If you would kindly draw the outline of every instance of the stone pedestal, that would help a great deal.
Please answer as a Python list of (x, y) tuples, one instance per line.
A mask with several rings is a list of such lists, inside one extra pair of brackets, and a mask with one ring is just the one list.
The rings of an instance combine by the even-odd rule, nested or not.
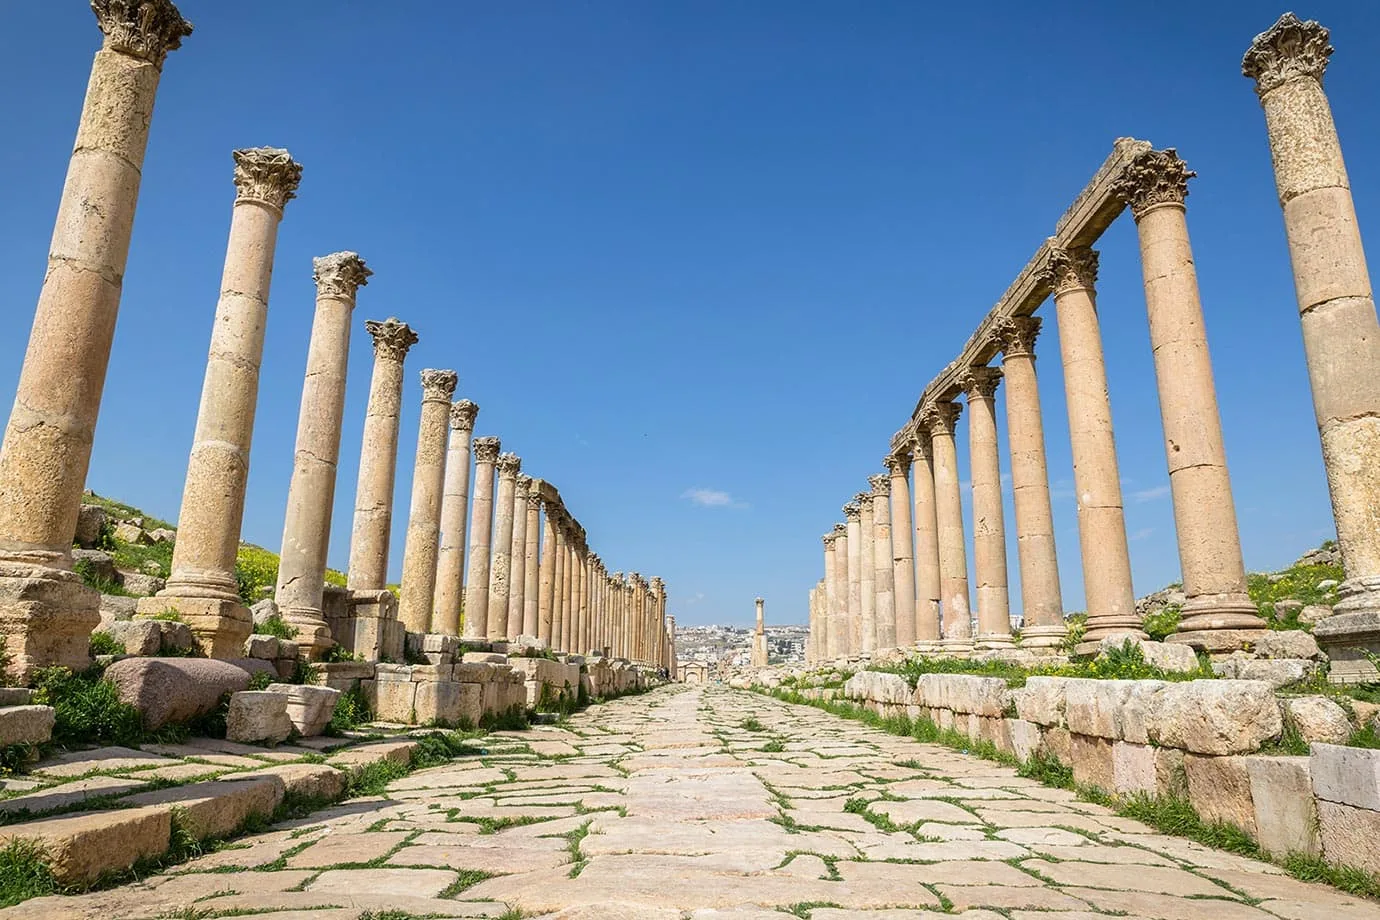
[(995, 393), (1001, 379), (1000, 369), (984, 366), (971, 368), (964, 380), (969, 410), (970, 463), (972, 472), (972, 492), (974, 559), (977, 583), (978, 625), (977, 648), (987, 650), (1012, 648), (1014, 644), (1011, 634), (1003, 503), (1001, 494), (1000, 467), (995, 415)]
[[(501, 448), (500, 438), (494, 437), (482, 437), (474, 440), (475, 470), (474, 491), (471, 508), (468, 569), (465, 588), (464, 617), (464, 636), (468, 639), (483, 640), (491, 636), (489, 626), (490, 576), (495, 470)], [(506, 621), (506, 607), (502, 613)]]
[(510, 607), (512, 542), (514, 525), (514, 499), (517, 476), (521, 467), (520, 457), (512, 453), (505, 453), (498, 458), (496, 466), (498, 475), (497, 495), (494, 501), (494, 528), (491, 551), (487, 627), (487, 638), (492, 641), (516, 638), (520, 633), (521, 621), (512, 619)]
[(892, 556), (892, 581), (895, 612), (895, 644), (903, 649), (915, 645), (917, 636), (916, 598), (913, 542), (914, 537), (909, 476), (911, 465), (911, 453), (908, 448), (887, 456), (884, 461), (890, 476), (890, 501)]
[(405, 629), (398, 617), (398, 598), (388, 589), (371, 590), (350, 591), (345, 604), (344, 616), (327, 616), (332, 638), (345, 651), (371, 662), (400, 662), (404, 660)]
[(343, 416), (351, 321), (357, 293), (371, 273), (356, 252), (339, 252), (313, 260), (317, 297), (301, 403), (293, 469), (289, 487), (275, 598), (285, 620), (298, 630), (297, 640), (312, 660), (318, 658), (334, 644), (321, 609)]
[(413, 473), (412, 493), (405, 545), (399, 604), (399, 618), (409, 632), (426, 634), (429, 630), (436, 581), (440, 518), (442, 504), (451, 399), (458, 381), (455, 371), (428, 369), (421, 372), (423, 398)]
[(932, 451), (941, 595), (942, 634), (941, 647), (950, 654), (961, 654), (972, 650), (972, 635), (969, 590), (960, 487), (954, 432), (962, 407), (959, 403), (945, 402), (926, 407), (921, 418), (928, 429)]
[(10, 419), (0, 449), (0, 625), (10, 676), (25, 682), (37, 668), (58, 665), (80, 670), (89, 666), (89, 634), (99, 621), (97, 596), (68, 569), (113, 337), (155, 96), (166, 55), (192, 30), (169, 0), (151, 0), (138, 6), (101, 0), (92, 5), (106, 41), (95, 57), (50, 247), (48, 262)]
[(472, 434), (479, 407), (467, 398), (452, 403), (450, 411), (450, 437), (446, 461), (431, 629), (434, 634), (459, 635), (464, 585), (466, 552), (466, 529), (468, 517)]

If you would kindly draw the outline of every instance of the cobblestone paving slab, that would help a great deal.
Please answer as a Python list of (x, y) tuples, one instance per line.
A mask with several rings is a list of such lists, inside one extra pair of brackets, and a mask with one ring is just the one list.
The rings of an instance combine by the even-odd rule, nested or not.
[(627, 920), (927, 920), (956, 915), (972, 920), (1087, 920), (1115, 915), (1164, 920), (1348, 920), (1380, 917), (1380, 905), (1288, 877), (1275, 867), (1174, 838), (1016, 775), (1014, 770), (937, 746), (892, 736), (822, 712), (738, 691), (674, 687), (596, 707), (560, 725), (490, 736), (485, 755), (414, 773), (394, 783), (386, 795), (355, 800), (249, 838), (140, 882), (84, 895), (42, 898), (0, 912), (0, 920), (150, 920), (173, 917), (259, 916), (276, 919), (358, 920), (362, 915)]

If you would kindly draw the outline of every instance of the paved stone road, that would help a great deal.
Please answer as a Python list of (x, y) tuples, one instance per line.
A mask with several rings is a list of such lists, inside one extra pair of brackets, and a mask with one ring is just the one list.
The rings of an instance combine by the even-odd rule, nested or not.
[(1380, 905), (1292, 879), (1273, 867), (1168, 836), (973, 757), (879, 732), (819, 711), (730, 690), (670, 688), (591, 709), (559, 727), (496, 736), (484, 756), (416, 773), (393, 784), (387, 797), (350, 802), (133, 885), (77, 897), (41, 899), (0, 912), (0, 918), (203, 918), (272, 912), (272, 920), (355, 920), (364, 912), (399, 911), (431, 917), (538, 917), (568, 920), (782, 920), (793, 915), (818, 920), (928, 920), (956, 912), (969, 920), (1086, 920), (1113, 915), (1169, 920), (1380, 919)]

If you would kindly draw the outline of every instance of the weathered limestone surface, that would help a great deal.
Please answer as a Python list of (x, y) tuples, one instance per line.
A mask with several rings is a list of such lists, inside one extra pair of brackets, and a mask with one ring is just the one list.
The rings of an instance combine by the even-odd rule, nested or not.
[(869, 477), (873, 498), (873, 550), (875, 607), (874, 612), (877, 649), (889, 649), (898, 646), (897, 635), (898, 630), (895, 594), (894, 556), (892, 546), (893, 535), (890, 512), (890, 496), (891, 478), (887, 473)]
[(433, 609), (445, 472), (450, 404), (458, 381), (455, 371), (426, 369), (421, 372), (423, 397), (413, 478), (410, 510), (406, 536), (399, 602), (399, 618), (409, 632), (425, 633), (429, 630)]
[(903, 648), (913, 646), (917, 637), (916, 590), (914, 560), (914, 538), (909, 477), (911, 465), (911, 453), (908, 448), (898, 453), (889, 454), (884, 461), (890, 475), (890, 503), (895, 617), (896, 645)]
[(972, 629), (960, 481), (955, 440), (955, 428), (962, 410), (961, 404), (949, 402), (937, 404), (927, 409), (923, 417), (927, 426), (932, 449), (939, 578), (943, 645), (952, 651), (961, 652), (972, 647)]
[[(490, 558), (493, 520), (495, 465), (499, 459), (501, 443), (497, 437), (483, 437), (472, 441), (476, 464), (469, 536), (469, 553), (464, 602), (464, 634), (466, 638), (484, 639), (489, 636), (490, 577)], [(506, 609), (494, 612), (506, 620)]]
[(521, 468), (520, 458), (516, 454), (506, 453), (499, 457), (496, 466), (498, 476), (497, 493), (493, 503), (494, 516), (490, 570), (488, 609), (491, 613), (488, 619), (488, 638), (492, 640), (515, 638), (520, 632), (521, 621), (514, 622), (510, 619), (511, 575), (511, 559), (514, 522), (514, 501), (516, 478)]
[(465, 572), (466, 536), (469, 500), (472, 431), (480, 407), (470, 400), (460, 400), (452, 404), (450, 411), (450, 434), (444, 482), (432, 622), (431, 631), (443, 634), (459, 634)]
[(995, 409), (995, 394), (1002, 377), (1000, 369), (984, 366), (971, 368), (964, 380), (969, 410), (970, 459), (972, 475), (974, 560), (977, 584), (978, 622), (978, 648), (994, 649), (1012, 647), (1003, 504)]

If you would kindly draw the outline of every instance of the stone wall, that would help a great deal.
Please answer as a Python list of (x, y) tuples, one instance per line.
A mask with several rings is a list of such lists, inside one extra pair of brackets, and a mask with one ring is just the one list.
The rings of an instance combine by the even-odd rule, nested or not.
[(1380, 851), (1372, 843), (1380, 837), (1380, 751), (1315, 742), (1304, 757), (1262, 753), (1261, 748), (1280, 736), (1291, 702), (1279, 699), (1265, 681), (1207, 679), (1182, 682), (1046, 677), (1030, 677), (1023, 688), (1009, 688), (1004, 679), (950, 674), (923, 674), (914, 689), (899, 675), (864, 671), (849, 679), (840, 695), (881, 715), (924, 718), (1025, 761), (1037, 756), (1054, 758), (1072, 768), (1075, 781), (1120, 796), (1180, 797), (1189, 800), (1203, 819), (1231, 824), (1251, 834), (1263, 849), (1279, 858), (1295, 851), (1380, 874)]

